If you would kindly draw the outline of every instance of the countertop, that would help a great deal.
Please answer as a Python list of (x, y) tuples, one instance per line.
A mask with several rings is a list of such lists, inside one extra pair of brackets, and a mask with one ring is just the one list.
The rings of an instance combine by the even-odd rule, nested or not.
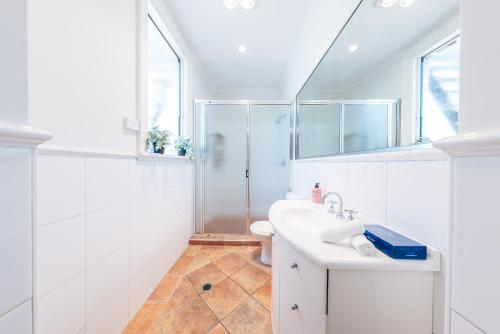
[(375, 256), (366, 257), (359, 254), (346, 240), (335, 244), (322, 242), (317, 234), (298, 231), (287, 226), (287, 221), (282, 218), (282, 214), (288, 209), (296, 208), (316, 210), (323, 210), (322, 206), (306, 201), (278, 201), (271, 208), (269, 212), (269, 218), (274, 229), (274, 233), (277, 234), (307, 258), (325, 269), (342, 270), (379, 270), (402, 271), (440, 271), (440, 252), (433, 248), (427, 245), (427, 260), (399, 260), (391, 258), (378, 250)]

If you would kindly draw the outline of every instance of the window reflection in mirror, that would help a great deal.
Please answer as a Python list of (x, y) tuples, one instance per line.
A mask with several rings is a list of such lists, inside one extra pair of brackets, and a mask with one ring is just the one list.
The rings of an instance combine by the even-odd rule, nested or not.
[(459, 114), (458, 108), (459, 92), (459, 15), (458, 0), (417, 0), (411, 7), (394, 6), (386, 9), (376, 6), (376, 1), (366, 0), (361, 2), (358, 8), (316, 68), (297, 96), (296, 135), (296, 158), (309, 158), (371, 151), (431, 142), (456, 133)]

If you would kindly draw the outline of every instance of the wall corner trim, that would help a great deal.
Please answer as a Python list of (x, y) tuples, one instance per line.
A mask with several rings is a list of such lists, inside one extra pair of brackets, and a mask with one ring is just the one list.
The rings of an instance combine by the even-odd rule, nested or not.
[(53, 138), (51, 133), (46, 132), (41, 129), (30, 126), (24, 125), (19, 125), (0, 123), (0, 146), (27, 146), (32, 147), (37, 146)]
[(438, 149), (453, 157), (484, 156), (500, 156), (500, 129), (467, 133), (445, 138), (434, 143), (433, 146)]

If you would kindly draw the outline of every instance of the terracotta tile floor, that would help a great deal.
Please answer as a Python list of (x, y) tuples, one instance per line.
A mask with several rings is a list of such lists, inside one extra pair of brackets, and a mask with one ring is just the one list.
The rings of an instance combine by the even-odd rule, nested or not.
[[(271, 334), (271, 268), (259, 262), (260, 246), (189, 245), (182, 256), (160, 283), (123, 333), (128, 334), (176, 334), (181, 333), (204, 334)], [(212, 283), (212, 288), (208, 291), (203, 291), (203, 285), (207, 283)]]

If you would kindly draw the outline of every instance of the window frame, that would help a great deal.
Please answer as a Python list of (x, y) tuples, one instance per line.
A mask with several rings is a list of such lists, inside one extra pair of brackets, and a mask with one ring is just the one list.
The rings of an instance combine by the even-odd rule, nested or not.
[[(148, 61), (149, 47), (148, 25), (150, 20), (157, 29), (164, 40), (179, 60), (179, 76), (178, 80), (179, 88), (179, 92), (178, 133), (179, 137), (185, 135), (186, 131), (186, 126), (185, 121), (186, 117), (186, 85), (187, 85), (185, 73), (187, 73), (187, 65), (186, 58), (173, 35), (167, 26), (166, 21), (160, 13), (160, 10), (153, 4), (151, 0), (140, 0), (138, 4), (139, 25), (137, 39), (137, 117), (140, 123), (137, 144), (137, 152), (141, 154), (145, 153), (149, 154), (146, 143), (149, 126), (149, 89), (148, 85), (149, 75)], [(170, 154), (166, 153), (165, 156), (176, 156), (176, 154)]]
[[(162, 30), (159, 25), (152, 16), (151, 13), (148, 13), (148, 20), (154, 25), (163, 39), (176, 57), (178, 61), (179, 69), (179, 74), (177, 80), (179, 87), (179, 94), (178, 98), (179, 104), (179, 108), (177, 118), (177, 130), (178, 136), (182, 136), (183, 132), (182, 126), (183, 112), (182, 95), (183, 97), (182, 76), (183, 78), (182, 67), (182, 59), (176, 51), (165, 35), (165, 34)], [(149, 124), (147, 124), (148, 128), (149, 130)], [(149, 109), (148, 111), (148, 117), (149, 115)], [(148, 73), (149, 75), (149, 70)]]
[(424, 82), (423, 77), (423, 66), (424, 58), (443, 47), (454, 40), (461, 37), (460, 31), (456, 31), (435, 43), (431, 46), (415, 57), (414, 61), (415, 65), (416, 88), (415, 97), (415, 113), (414, 138), (415, 144), (419, 144), (423, 143), (423, 109), (423, 86)]

